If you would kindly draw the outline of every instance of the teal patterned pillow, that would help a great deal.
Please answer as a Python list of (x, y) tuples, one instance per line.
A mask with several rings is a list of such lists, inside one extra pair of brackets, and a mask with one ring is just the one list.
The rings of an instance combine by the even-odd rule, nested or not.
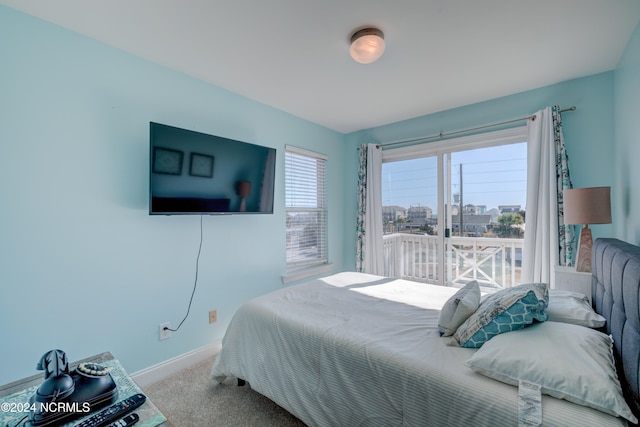
[(549, 299), (547, 285), (543, 283), (534, 283), (521, 285), (501, 290), (489, 296), (483, 300), (478, 308), (455, 332), (451, 344), (469, 348), (479, 348), (486, 341), (499, 334), (524, 328), (535, 321), (543, 322), (549, 319), (546, 310)]

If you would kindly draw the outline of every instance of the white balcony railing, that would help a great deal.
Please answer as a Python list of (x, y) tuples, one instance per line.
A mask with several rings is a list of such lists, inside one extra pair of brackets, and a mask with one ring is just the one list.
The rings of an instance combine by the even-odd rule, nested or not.
[(442, 274), (439, 265), (441, 257), (438, 256), (438, 236), (397, 233), (384, 236), (384, 274), (388, 276), (430, 283), (439, 283), (452, 286), (465, 284), (472, 280), (477, 280), (481, 286), (501, 288), (510, 287), (519, 283), (520, 279), (523, 239), (471, 237), (449, 237), (444, 260), (444, 273), (446, 280), (437, 277)]

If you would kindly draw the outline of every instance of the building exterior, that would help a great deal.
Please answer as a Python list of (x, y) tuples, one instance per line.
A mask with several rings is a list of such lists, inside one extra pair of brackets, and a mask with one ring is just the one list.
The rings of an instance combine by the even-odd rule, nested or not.
[(511, 213), (517, 213), (521, 210), (521, 206), (519, 205), (499, 205), (498, 208), (500, 212), (500, 214)]
[(424, 206), (411, 206), (407, 212), (407, 218), (415, 222), (421, 222), (422, 224), (426, 223), (426, 220), (432, 218), (432, 209), (428, 207)]
[[(462, 222), (463, 231), (465, 236), (481, 236), (482, 234), (487, 232), (491, 224), (491, 215), (463, 215)], [(452, 230), (454, 234), (460, 234), (460, 215), (452, 215)]]
[(383, 222), (384, 224), (391, 223), (395, 223), (399, 220), (407, 219), (407, 209), (403, 207), (397, 206), (382, 206)]

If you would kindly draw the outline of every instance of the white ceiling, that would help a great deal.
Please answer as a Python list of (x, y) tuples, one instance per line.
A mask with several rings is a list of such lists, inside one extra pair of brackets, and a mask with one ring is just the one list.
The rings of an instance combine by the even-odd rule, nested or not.
[[(640, 0), (223, 0), (0, 0), (1, 4), (20, 10), (289, 113), (343, 133), (373, 127), (614, 69), (640, 17)], [(385, 32), (386, 50), (382, 58), (373, 64), (364, 65), (353, 62), (348, 53), (349, 40), (353, 30), (372, 25)]]

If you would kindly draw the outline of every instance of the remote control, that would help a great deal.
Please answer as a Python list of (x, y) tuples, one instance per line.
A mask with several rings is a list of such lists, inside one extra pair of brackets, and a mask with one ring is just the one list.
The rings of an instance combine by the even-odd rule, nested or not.
[(107, 427), (128, 427), (133, 425), (138, 422), (139, 418), (139, 417), (136, 413), (132, 413), (117, 421), (113, 423), (108, 425)]
[(125, 414), (135, 409), (141, 405), (146, 401), (146, 396), (140, 393), (139, 393), (126, 399), (116, 403), (102, 411), (92, 416), (76, 426), (77, 427), (101, 427), (106, 425), (121, 417)]

